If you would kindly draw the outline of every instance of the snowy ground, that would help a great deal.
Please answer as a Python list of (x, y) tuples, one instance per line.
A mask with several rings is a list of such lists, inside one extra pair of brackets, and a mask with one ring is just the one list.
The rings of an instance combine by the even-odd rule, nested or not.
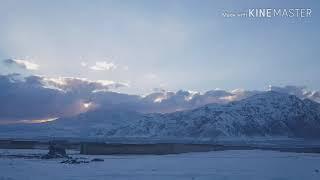
[(309, 180), (320, 180), (320, 154), (304, 154), (254, 150), (245, 150), (224, 151), (201, 153), (190, 153), (174, 155), (138, 155), (96, 156), (80, 155), (76, 152), (71, 152), (73, 157), (83, 157), (89, 160), (96, 157), (105, 159), (105, 162), (91, 162), (87, 164), (60, 164), (61, 160), (48, 160), (16, 158), (5, 156), (11, 154), (21, 154), (25, 155), (38, 154), (42, 154), (46, 152), (41, 150), (0, 150), (0, 180), (106, 180), (110, 179), (115, 180), (202, 180), (227, 180), (231, 179), (238, 180), (300, 180), (304, 179)]

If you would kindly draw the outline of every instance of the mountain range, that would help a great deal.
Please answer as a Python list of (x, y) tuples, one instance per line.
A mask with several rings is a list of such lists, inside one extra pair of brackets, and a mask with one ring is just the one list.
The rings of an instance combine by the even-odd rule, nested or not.
[(271, 91), (260, 93), (238, 101), (234, 101), (226, 104), (208, 104), (204, 106), (190, 110), (180, 111), (169, 113), (142, 113), (133, 111), (118, 109), (99, 109), (91, 111), (72, 117), (58, 119), (54, 121), (45, 123), (35, 124), (6, 125), (0, 126), (0, 137), (20, 137), (18, 136), (33, 137), (39, 136), (48, 137), (94, 137), (98, 138), (121, 137), (142, 137), (165, 138), (208, 138), (213, 139), (221, 137), (281, 137), (296, 138), (315, 139), (320, 138), (320, 104), (314, 101), (307, 99), (301, 99), (293, 95)]

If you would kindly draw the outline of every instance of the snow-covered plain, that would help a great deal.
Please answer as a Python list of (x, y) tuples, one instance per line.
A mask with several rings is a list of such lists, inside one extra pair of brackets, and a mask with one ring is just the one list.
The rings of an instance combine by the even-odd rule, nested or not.
[(0, 180), (101, 180), (109, 179), (116, 180), (188, 180), (228, 180), (230, 179), (241, 180), (320, 180), (320, 154), (291, 153), (270, 151), (254, 150), (245, 150), (221, 151), (201, 153), (189, 153), (173, 155), (118, 155), (98, 156), (80, 155), (76, 152), (71, 152), (72, 157), (80, 157), (90, 159), (98, 157), (104, 159), (104, 162), (91, 162), (87, 164), (61, 164), (59, 159), (49, 160), (31, 159), (15, 158), (4, 156), (10, 154), (30, 154), (45, 153), (45, 151), (33, 150), (0, 150)]

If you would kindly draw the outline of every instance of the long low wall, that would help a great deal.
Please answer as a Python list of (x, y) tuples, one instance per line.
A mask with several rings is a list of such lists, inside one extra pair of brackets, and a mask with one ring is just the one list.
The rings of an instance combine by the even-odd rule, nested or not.
[(149, 144), (117, 144), (97, 143), (81, 143), (80, 152), (82, 154), (99, 155), (122, 154), (160, 154), (158, 155), (165, 154), (172, 154), (190, 152), (202, 152), (218, 150), (222, 150), (223, 146), (219, 145), (197, 144), (175, 144), (171, 143)]
[(48, 147), (50, 144), (51, 143), (55, 144), (59, 144), (66, 148), (67, 149), (75, 149), (79, 150), (80, 144), (78, 143), (70, 143), (67, 141), (41, 141), (23, 140), (0, 140), (0, 149), (48, 149)]
[(289, 152), (308, 153), (320, 153), (320, 144), (284, 144), (255, 144), (257, 143), (247, 144), (240, 143), (236, 144), (229, 144), (225, 143), (217, 144), (206, 144), (184, 143), (134, 143), (130, 144), (126, 143), (94, 142), (71, 142), (58, 140), (44, 141), (22, 140), (18, 140), (2, 139), (0, 142), (0, 149), (47, 149), (50, 143), (59, 144), (67, 149), (80, 150), (80, 154), (97, 155), (124, 154), (173, 154), (191, 152), (205, 152), (209, 151), (230, 150), (249, 150), (253, 149), (268, 150)]
[(6, 140), (0, 140), (0, 148), (5, 149), (33, 149), (37, 143), (37, 141), (22, 141)]
[(255, 149), (287, 152), (306, 153), (320, 153), (320, 147), (282, 147), (266, 146), (244, 145), (221, 145), (215, 144), (217, 145), (211, 144), (184, 144), (168, 143), (146, 144), (121, 144), (99, 143), (81, 143), (80, 148), (80, 153), (88, 155), (101, 155), (124, 154), (155, 154), (159, 155), (168, 154), (173, 154), (191, 152), (206, 152), (210, 151), (233, 150), (251, 150)]

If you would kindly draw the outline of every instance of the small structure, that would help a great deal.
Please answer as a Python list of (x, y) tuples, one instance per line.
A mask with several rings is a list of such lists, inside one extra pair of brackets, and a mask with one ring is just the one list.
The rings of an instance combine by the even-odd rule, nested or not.
[(44, 159), (61, 158), (68, 158), (68, 155), (67, 155), (65, 147), (61, 146), (63, 145), (54, 144), (50, 144), (49, 146), (49, 150), (48, 154), (47, 154), (41, 157)]

